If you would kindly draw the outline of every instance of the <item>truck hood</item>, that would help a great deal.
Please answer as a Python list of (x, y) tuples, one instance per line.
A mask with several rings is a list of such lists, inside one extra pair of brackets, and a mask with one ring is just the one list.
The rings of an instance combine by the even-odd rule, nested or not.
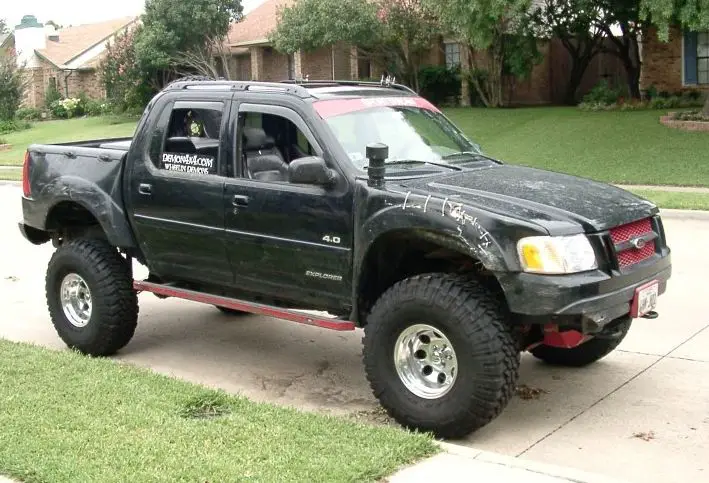
[(585, 232), (600, 231), (651, 216), (659, 211), (655, 205), (624, 190), (610, 185), (574, 176), (532, 168), (510, 165), (489, 165), (478, 169), (469, 169), (449, 175), (424, 179), (406, 180), (400, 183), (404, 189), (445, 197), (488, 211), (538, 224), (554, 235), (578, 233), (580, 224)]

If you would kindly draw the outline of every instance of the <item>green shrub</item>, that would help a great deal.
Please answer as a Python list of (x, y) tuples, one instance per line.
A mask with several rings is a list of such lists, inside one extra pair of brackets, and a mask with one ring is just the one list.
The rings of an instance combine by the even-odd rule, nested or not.
[(90, 116), (99, 116), (104, 114), (105, 107), (104, 106), (105, 102), (97, 100), (88, 99), (85, 103), (84, 107), (84, 111), (85, 115)]
[(56, 100), (49, 105), (49, 110), (53, 118), (60, 119), (64, 119), (68, 118), (68, 113), (61, 101), (62, 100)]
[(624, 89), (621, 87), (611, 87), (606, 80), (602, 80), (597, 85), (592, 88), (590, 92), (583, 97), (583, 103), (594, 103), (610, 105), (618, 102), (624, 93)]
[(459, 69), (450, 69), (445, 66), (427, 66), (420, 69), (418, 74), (419, 82), (419, 90), (421, 95), (436, 105), (444, 105), (457, 104), (461, 91), (461, 78)]
[(47, 89), (45, 93), (45, 106), (51, 109), (51, 105), (57, 101), (61, 100), (62, 96), (57, 89), (56, 85), (50, 84)]
[(84, 106), (81, 99), (77, 98), (67, 98), (52, 102), (50, 109), (53, 117), (60, 119), (73, 118), (84, 114)]
[(4, 55), (0, 52), (0, 120), (9, 120), (13, 119), (20, 105), (23, 94), (25, 83), (21, 69), (18, 69), (14, 55)]
[(674, 113), (674, 119), (679, 120), (688, 121), (692, 121), (709, 122), (709, 117), (704, 115), (703, 115), (701, 111), (685, 111), (681, 112)]
[(31, 128), (31, 124), (25, 121), (11, 120), (0, 120), (0, 134), (7, 134)]
[(41, 110), (35, 108), (25, 107), (26, 108), (21, 108), (17, 110), (15, 117), (20, 120), (33, 121), (37, 121), (41, 119), (42, 115)]

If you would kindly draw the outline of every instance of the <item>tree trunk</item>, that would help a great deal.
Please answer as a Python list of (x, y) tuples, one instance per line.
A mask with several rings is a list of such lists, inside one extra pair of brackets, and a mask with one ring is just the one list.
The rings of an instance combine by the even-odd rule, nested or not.
[(564, 98), (564, 104), (569, 105), (575, 105), (577, 102), (577, 92), (582, 80), (584, 74), (591, 59), (580, 60), (582, 59), (572, 59), (572, 67)]
[(640, 99), (641, 97), (639, 82), (640, 80), (640, 67), (629, 63), (624, 63), (627, 77), (627, 81), (629, 94), (630, 97), (636, 99)]

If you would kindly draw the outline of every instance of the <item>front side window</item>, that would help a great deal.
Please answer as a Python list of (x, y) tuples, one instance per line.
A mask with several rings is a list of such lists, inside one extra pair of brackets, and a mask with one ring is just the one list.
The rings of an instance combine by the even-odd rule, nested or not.
[(387, 162), (402, 164), (401, 161), (416, 162), (451, 162), (460, 156), (481, 154), (477, 145), (472, 142), (437, 110), (421, 98), (402, 98), (389, 100), (376, 98), (332, 101), (319, 101), (315, 106), (344, 149), (353, 164), (360, 169), (364, 169), (367, 164), (366, 155), (366, 145), (373, 143), (385, 143), (389, 148), (389, 157)]
[(161, 169), (177, 172), (201, 175), (218, 175), (218, 165), (222, 117), (224, 105), (220, 102), (177, 102), (171, 113), (166, 135), (159, 161), (159, 165)]
[(289, 164), (294, 160), (315, 155), (315, 150), (305, 134), (290, 119), (276, 114), (256, 112), (242, 111), (240, 115), (241, 136), (242, 144), (241, 152), (243, 172), (247, 178), (263, 181), (274, 182), (289, 182)]

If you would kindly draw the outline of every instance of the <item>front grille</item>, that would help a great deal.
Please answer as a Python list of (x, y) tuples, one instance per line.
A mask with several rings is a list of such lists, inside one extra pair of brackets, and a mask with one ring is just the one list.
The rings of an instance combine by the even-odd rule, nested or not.
[[(651, 219), (647, 218), (642, 220), (617, 227), (610, 230), (610, 237), (615, 247), (619, 268), (627, 268), (650, 258), (656, 253), (656, 246), (655, 239), (657, 235), (653, 229)], [(642, 248), (637, 248), (629, 243), (633, 239), (644, 236), (653, 238), (646, 241)]]

